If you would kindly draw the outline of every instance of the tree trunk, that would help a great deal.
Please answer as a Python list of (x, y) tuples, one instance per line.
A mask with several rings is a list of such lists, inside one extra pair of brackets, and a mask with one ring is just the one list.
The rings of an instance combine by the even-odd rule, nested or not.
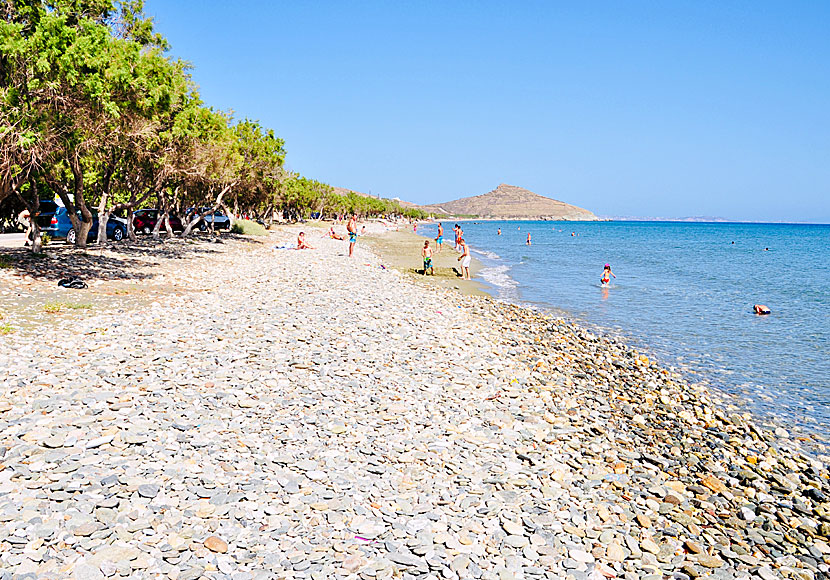
[(154, 227), (152, 232), (152, 236), (154, 240), (160, 240), (160, 229), (162, 224), (164, 213), (164, 209), (163, 209), (166, 205), (166, 196), (163, 192), (158, 195), (159, 216)]

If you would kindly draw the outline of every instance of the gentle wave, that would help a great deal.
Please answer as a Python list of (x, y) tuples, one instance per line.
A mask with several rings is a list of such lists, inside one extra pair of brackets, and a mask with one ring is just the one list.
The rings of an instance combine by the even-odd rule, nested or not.
[(510, 268), (507, 264), (483, 268), (479, 273), (480, 277), (486, 282), (499, 290), (499, 297), (505, 299), (516, 299), (518, 296), (518, 289), (519, 283), (509, 275)]
[(472, 254), (477, 254), (489, 259), (496, 260), (500, 259), (499, 255), (491, 251), (475, 248), (471, 248)]

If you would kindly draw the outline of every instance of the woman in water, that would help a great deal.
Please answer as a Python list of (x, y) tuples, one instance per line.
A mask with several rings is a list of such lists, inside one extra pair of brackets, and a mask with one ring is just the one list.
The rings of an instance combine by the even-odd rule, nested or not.
[(609, 264), (605, 264), (601, 279), (602, 286), (608, 286), (610, 282), (610, 278), (612, 275), (615, 279), (617, 277), (612, 272)]

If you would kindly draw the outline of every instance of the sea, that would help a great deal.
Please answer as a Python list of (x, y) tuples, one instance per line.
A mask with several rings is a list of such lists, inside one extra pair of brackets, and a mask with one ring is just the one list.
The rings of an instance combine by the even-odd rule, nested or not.
[[(693, 380), (734, 396), (739, 405), (785, 427), (830, 441), (830, 225), (792, 224), (652, 222), (459, 221), (473, 254), (484, 266), (478, 275), (494, 297), (567, 317), (602, 332), (623, 338), (633, 347)], [(599, 282), (606, 262), (616, 276), (606, 289)], [(418, 234), (436, 238), (437, 224), (419, 226)], [(444, 222), (445, 238), (451, 248), (454, 222)], [(754, 314), (753, 304), (765, 304), (772, 313), (764, 316)], [(529, 232), (532, 245), (525, 244)]]

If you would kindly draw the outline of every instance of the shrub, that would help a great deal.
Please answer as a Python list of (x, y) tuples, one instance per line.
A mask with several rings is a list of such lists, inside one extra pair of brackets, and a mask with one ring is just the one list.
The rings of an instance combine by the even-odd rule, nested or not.
[(13, 263), (10, 257), (5, 255), (0, 255), (0, 269), (7, 269), (12, 267)]
[(267, 235), (267, 231), (263, 226), (256, 222), (248, 220), (236, 220), (231, 228), (231, 233), (238, 234), (258, 236), (262, 236)]
[(47, 234), (43, 233), (45, 234), (41, 234), (41, 242), (43, 246), (47, 245), (51, 242), (52, 238), (52, 237)]
[(0, 324), (0, 335), (6, 335), (11, 333), (15, 329), (8, 324)]

